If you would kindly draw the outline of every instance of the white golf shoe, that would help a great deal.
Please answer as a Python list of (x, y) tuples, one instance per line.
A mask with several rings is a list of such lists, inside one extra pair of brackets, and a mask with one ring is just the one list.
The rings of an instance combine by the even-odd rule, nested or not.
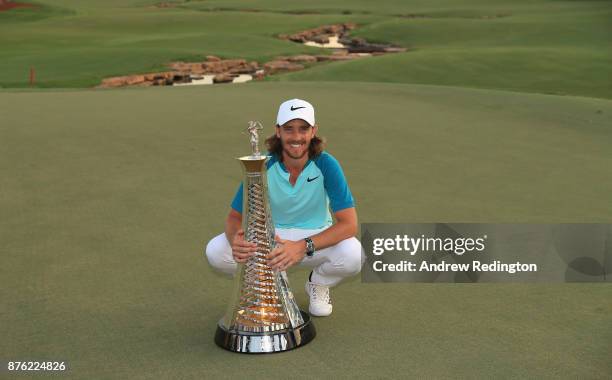
[(307, 281), (305, 285), (306, 292), (309, 296), (310, 300), (309, 311), (311, 315), (321, 317), (325, 316), (329, 316), (332, 312), (332, 306), (330, 296), (329, 287), (327, 286), (315, 284), (309, 281)]

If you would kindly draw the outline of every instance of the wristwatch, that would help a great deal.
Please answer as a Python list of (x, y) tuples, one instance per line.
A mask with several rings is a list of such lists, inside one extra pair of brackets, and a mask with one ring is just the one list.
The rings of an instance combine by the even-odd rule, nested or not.
[(315, 251), (315, 246), (311, 238), (308, 237), (304, 239), (306, 243), (306, 255), (310, 257), (312, 257)]

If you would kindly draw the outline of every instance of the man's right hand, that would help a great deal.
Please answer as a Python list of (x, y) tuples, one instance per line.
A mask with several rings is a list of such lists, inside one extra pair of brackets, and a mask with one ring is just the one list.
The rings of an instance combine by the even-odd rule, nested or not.
[(239, 263), (243, 263), (247, 261), (249, 257), (253, 255), (253, 253), (257, 251), (257, 244), (249, 242), (244, 239), (244, 231), (241, 229), (239, 229), (234, 236), (231, 246), (232, 246), (232, 254), (235, 261)]

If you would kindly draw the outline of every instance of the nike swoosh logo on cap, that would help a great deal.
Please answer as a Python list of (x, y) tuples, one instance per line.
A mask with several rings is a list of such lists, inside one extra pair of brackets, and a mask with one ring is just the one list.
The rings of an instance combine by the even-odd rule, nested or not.
[(292, 106), (291, 106), (290, 110), (293, 111), (298, 110), (296, 109), (307, 108), (304, 106), (296, 107)]

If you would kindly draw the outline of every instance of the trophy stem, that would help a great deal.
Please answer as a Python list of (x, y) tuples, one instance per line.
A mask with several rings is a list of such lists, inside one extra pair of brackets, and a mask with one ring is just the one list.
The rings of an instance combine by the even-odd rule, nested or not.
[(275, 233), (268, 201), (265, 162), (268, 157), (257, 155), (240, 158), (245, 174), (243, 185), (243, 226), (246, 241), (257, 243), (257, 251), (243, 264), (238, 265), (239, 273), (235, 286), (234, 298), (224, 318), (219, 323), (214, 341), (221, 347), (234, 352), (247, 353), (265, 353), (280, 352), (303, 346), (315, 337), (316, 332), (309, 315), (299, 309), (289, 286), (287, 277), (285, 272), (274, 271), (267, 263), (267, 256), (275, 244)]

